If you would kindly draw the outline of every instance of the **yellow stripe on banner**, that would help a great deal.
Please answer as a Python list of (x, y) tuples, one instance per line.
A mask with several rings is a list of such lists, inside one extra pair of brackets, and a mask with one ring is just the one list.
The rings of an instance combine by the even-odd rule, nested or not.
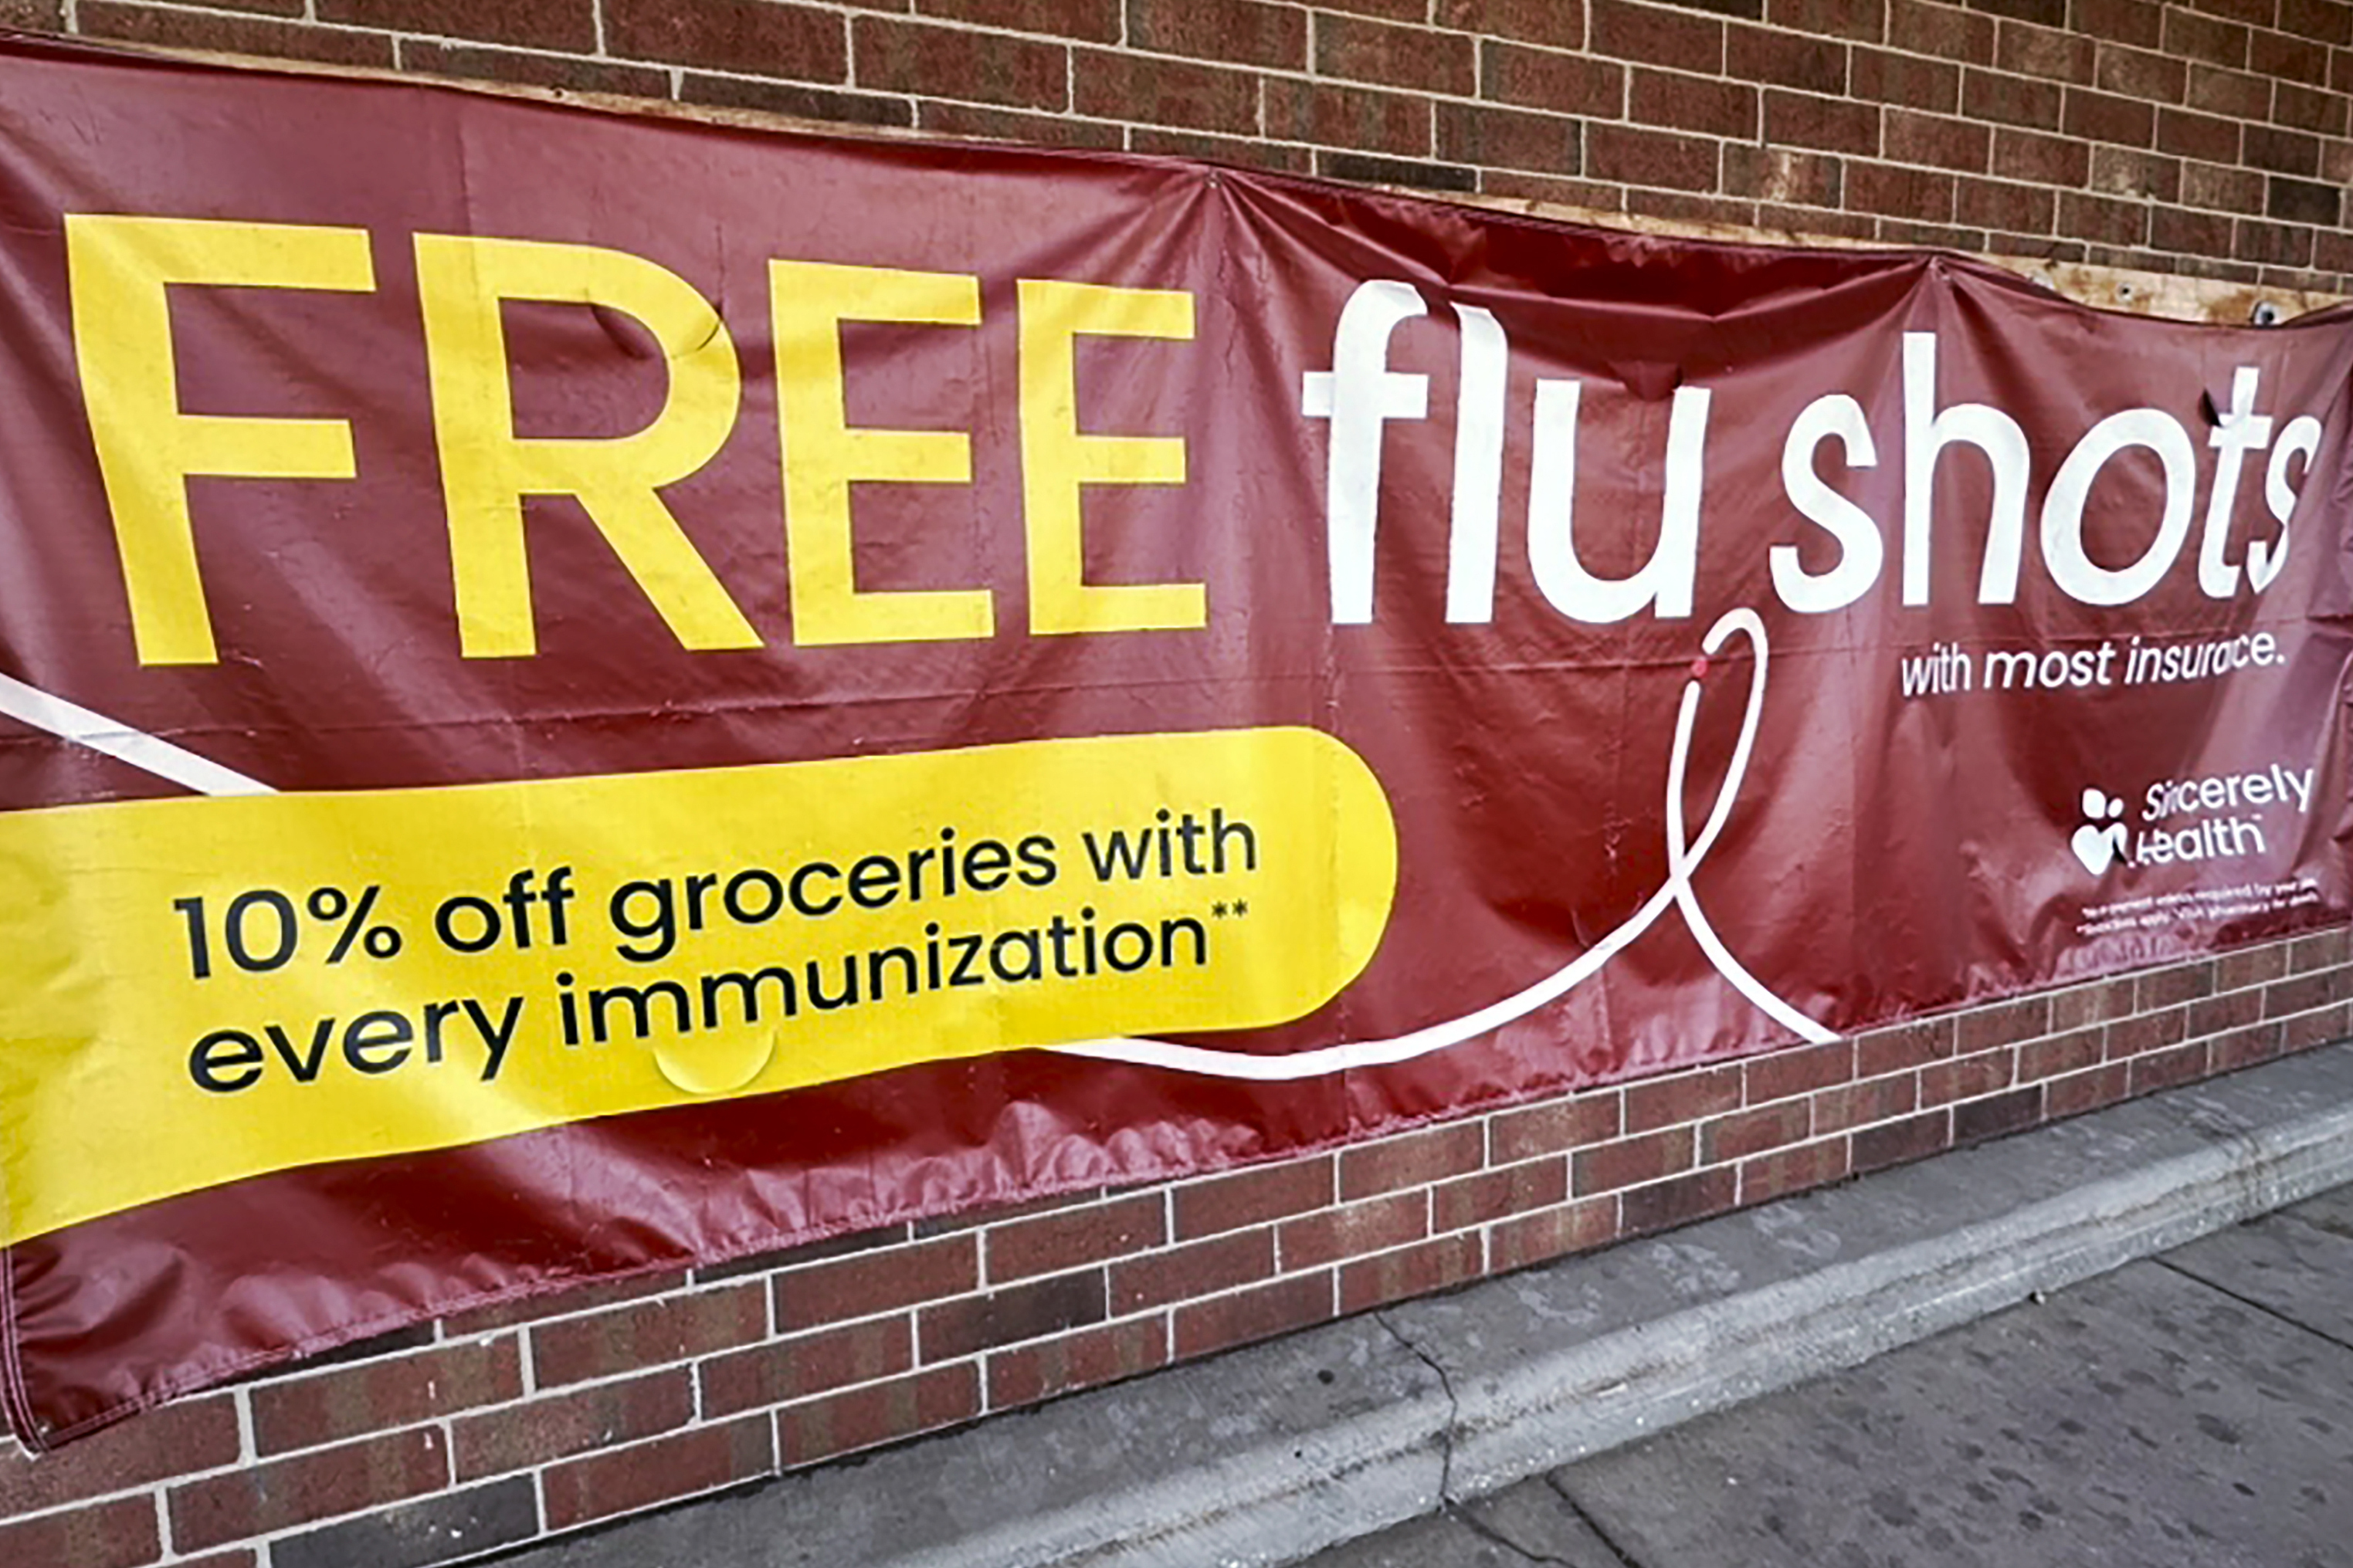
[(597, 1116), (787, 1089), (906, 1065), (1112, 1035), (1259, 1028), (1312, 1013), (1364, 970), (1385, 931), (1396, 879), (1396, 830), (1379, 782), (1347, 746), (1310, 729), (1053, 740), (909, 755), (418, 789), (111, 803), (0, 816), (0, 1060), (1, 1237), (11, 1242), (178, 1194), (316, 1162), (451, 1147)]

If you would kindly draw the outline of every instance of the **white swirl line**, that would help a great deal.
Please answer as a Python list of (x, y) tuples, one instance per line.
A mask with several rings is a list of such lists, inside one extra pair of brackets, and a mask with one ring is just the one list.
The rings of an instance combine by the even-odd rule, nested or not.
[(153, 734), (136, 729), (0, 673), (0, 712), (39, 731), (111, 757), (201, 795), (222, 796), (275, 793), (270, 786)]
[[(1593, 975), (1674, 905), (1709, 961), (1729, 984), (1773, 1019), (1810, 1043), (1829, 1042), (1838, 1037), (1767, 989), (1726, 949), (1699, 904), (1691, 880), (1725, 826), (1750, 759), (1767, 682), (1768, 649), (1764, 625), (1753, 610), (1739, 606), (1720, 616), (1702, 639), (1703, 653), (1715, 655), (1736, 630), (1750, 639), (1755, 658), (1741, 728), (1726, 773), (1697, 842), (1686, 846), (1683, 795), (1701, 683), (1697, 675), (1687, 679), (1677, 714), (1665, 798), (1669, 878), (1634, 915), (1559, 970), (1519, 992), (1467, 1015), (1386, 1039), (1345, 1042), (1282, 1056), (1261, 1056), (1145, 1038), (1117, 1037), (1063, 1044), (1046, 1048), (1077, 1057), (1258, 1081), (1292, 1081), (1353, 1068), (1400, 1064), (1491, 1032), (1554, 1001)], [(0, 712), (207, 795), (269, 794), (272, 787), (163, 740), (0, 674)]]
[(1754, 610), (1739, 606), (1720, 616), (1702, 640), (1703, 653), (1714, 655), (1735, 630), (1747, 637), (1755, 650), (1746, 709), (1727, 771), (1696, 844), (1686, 846), (1682, 796), (1702, 682), (1696, 675), (1687, 679), (1678, 710), (1665, 797), (1669, 878), (1632, 916), (1567, 965), (1523, 990), (1470, 1014), (1387, 1039), (1345, 1042), (1292, 1054), (1262, 1056), (1144, 1038), (1107, 1038), (1055, 1046), (1050, 1049), (1078, 1057), (1255, 1081), (1292, 1081), (1354, 1068), (1400, 1064), (1491, 1032), (1549, 1004), (1594, 974), (1657, 921), (1671, 905), (1677, 907), (1709, 962), (1734, 988), (1778, 1023), (1810, 1043), (1826, 1043), (1839, 1037), (1765, 988), (1726, 949), (1699, 905), (1691, 880), (1726, 822), (1751, 754), (1767, 682), (1768, 650), (1764, 625)]

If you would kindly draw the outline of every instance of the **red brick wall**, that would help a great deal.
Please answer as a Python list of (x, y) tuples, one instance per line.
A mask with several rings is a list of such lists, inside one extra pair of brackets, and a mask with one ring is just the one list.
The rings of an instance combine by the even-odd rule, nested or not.
[(1610, 212), (2186, 273), (2281, 288), (2353, 292), (2344, 188), (2353, 181), (2353, 5), (2347, 0), (1974, 0), (1966, 6), (1910, 0), (1325, 0), (1314, 6), (1252, 0), (221, 0), (205, 8), (108, 0), (0, 0), (0, 23), (130, 40), (747, 108), (848, 123), (1216, 157), (1349, 179), (1547, 201)]
[[(450, 1561), (916, 1433), (2245, 1065), (2353, 1033), (2353, 949), (2341, 931), (1451, 1123), (1272, 1167), (865, 1235), (743, 1264), (612, 1285), (420, 1327), (302, 1370), (188, 1399), (37, 1461), (0, 1446), (0, 1563), (126, 1568), (154, 1563), (288, 1568)], [(2182, 272), (2272, 287), (2353, 293), (2344, 186), (2353, 179), (2353, 5), (2344, 0), (1985, 0), (1967, 8), (1915, 0), (1335, 0), (1316, 8), (1248, 0), (936, 0), (839, 5), (749, 0), (227, 0), (209, 9), (99, 0), (0, 0), (0, 25), (782, 112), (846, 123), (1208, 155), (1330, 175), (1664, 217)]]

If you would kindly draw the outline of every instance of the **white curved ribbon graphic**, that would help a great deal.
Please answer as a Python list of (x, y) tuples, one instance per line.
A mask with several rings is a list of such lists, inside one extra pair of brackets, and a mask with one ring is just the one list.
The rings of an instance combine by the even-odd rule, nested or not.
[[(1563, 968), (1507, 997), (1465, 1016), (1386, 1039), (1344, 1042), (1298, 1053), (1261, 1056), (1145, 1038), (1106, 1038), (1047, 1047), (1071, 1056), (1259, 1081), (1293, 1081), (1353, 1068), (1403, 1063), (1493, 1031), (1551, 1003), (1596, 973), (1673, 906), (1714, 967), (1741, 994), (1776, 1021), (1810, 1042), (1828, 1042), (1838, 1037), (1767, 989), (1727, 950), (1698, 903), (1691, 880), (1725, 826), (1750, 758), (1767, 683), (1768, 651), (1765, 627), (1753, 609), (1729, 610), (1711, 626), (1701, 642), (1704, 654), (1715, 655), (1735, 631), (1749, 639), (1755, 657), (1740, 731), (1725, 776), (1697, 841), (1686, 844), (1683, 795), (1701, 684), (1696, 673), (1687, 680), (1678, 710), (1665, 792), (1669, 878), (1636, 913)], [(0, 674), (0, 713), (123, 761), (204, 795), (269, 794), (271, 787), (165, 742)]]
[(113, 758), (201, 795), (222, 796), (275, 793), (271, 787), (157, 736), (131, 727), (0, 672), (0, 716), (11, 717), (32, 728)]
[(1755, 655), (1741, 730), (1723, 781), (1697, 842), (1685, 845), (1683, 793), (1702, 681), (1696, 674), (1687, 680), (1678, 710), (1665, 794), (1669, 878), (1632, 916), (1563, 968), (1507, 997), (1465, 1016), (1386, 1039), (1345, 1042), (1301, 1052), (1262, 1056), (1145, 1038), (1109, 1038), (1057, 1046), (1057, 1051), (1080, 1057), (1257, 1081), (1291, 1081), (1354, 1068), (1394, 1065), (1430, 1054), (1496, 1029), (1545, 1006), (1595, 974), (1674, 905), (1712, 965), (1741, 994), (1773, 1019), (1810, 1043), (1826, 1043), (1839, 1037), (1766, 989), (1726, 949), (1698, 903), (1690, 880), (1724, 828), (1749, 761), (1767, 683), (1768, 651), (1764, 625), (1753, 609), (1729, 610), (1711, 626), (1701, 642), (1704, 654), (1715, 655), (1736, 630), (1750, 640)]

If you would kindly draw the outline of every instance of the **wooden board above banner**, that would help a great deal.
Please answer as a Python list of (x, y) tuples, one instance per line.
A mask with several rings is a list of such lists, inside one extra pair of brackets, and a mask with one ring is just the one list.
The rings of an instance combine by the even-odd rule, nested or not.
[[(2234, 325), (2271, 325), (2345, 301), (2348, 296), (2074, 261), (1970, 252), (1973, 258), (2030, 278), (2080, 303), (2128, 314)], [(1724, 240), (1734, 243), (1880, 250), (1915, 248), (1887, 242), (1812, 234), (1799, 230), (1666, 219), (1518, 199), (1457, 195), (1435, 197), (1535, 216), (1664, 237)]]

